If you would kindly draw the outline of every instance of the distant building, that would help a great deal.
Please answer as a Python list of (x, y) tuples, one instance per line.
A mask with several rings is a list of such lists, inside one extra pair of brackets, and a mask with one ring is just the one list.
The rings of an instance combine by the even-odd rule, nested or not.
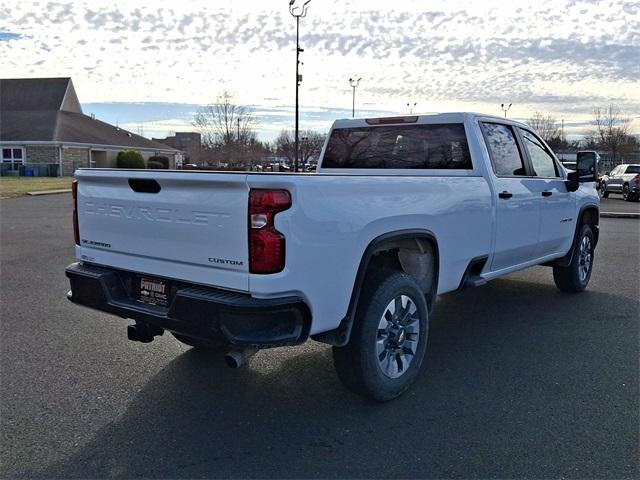
[(198, 163), (202, 152), (201, 134), (196, 132), (176, 132), (174, 136), (170, 136), (165, 138), (153, 138), (152, 140), (182, 151), (184, 155), (184, 163)]
[(82, 167), (115, 167), (117, 153), (123, 150), (138, 150), (147, 160), (150, 156), (159, 155), (169, 157), (169, 167), (174, 169), (176, 160), (181, 155), (179, 151), (83, 114), (78, 98), (70, 78), (32, 78), (28, 79), (0, 79), (0, 142), (2, 175), (22, 173), (30, 166), (41, 175), (72, 175), (75, 169)]

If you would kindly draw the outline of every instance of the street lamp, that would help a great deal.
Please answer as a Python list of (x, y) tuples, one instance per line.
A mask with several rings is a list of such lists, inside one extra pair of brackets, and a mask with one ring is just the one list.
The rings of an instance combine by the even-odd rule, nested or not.
[(361, 77), (360, 77), (356, 79), (352, 78), (349, 78), (349, 82), (351, 87), (352, 87), (353, 92), (352, 99), (352, 118), (356, 117), (355, 116), (355, 96), (356, 88), (361, 80)]
[(292, 16), (296, 18), (296, 83), (295, 106), (295, 153), (294, 172), (298, 172), (299, 142), (299, 86), (302, 79), (301, 75), (299, 73), (299, 54), (304, 51), (299, 45), (299, 19), (306, 16), (308, 7), (307, 7), (311, 0), (307, 0), (300, 6), (295, 6), (294, 4), (296, 0), (290, 0), (289, 5), (289, 11)]
[(413, 109), (417, 106), (417, 102), (414, 102), (412, 105), (409, 103), (406, 104), (410, 111), (409, 113), (411, 114), (413, 113)]
[(512, 102), (511, 104), (510, 102), (506, 108), (504, 102), (502, 105), (501, 103), (501, 108), (504, 112), (505, 119), (507, 117), (507, 113), (511, 107), (512, 106)]

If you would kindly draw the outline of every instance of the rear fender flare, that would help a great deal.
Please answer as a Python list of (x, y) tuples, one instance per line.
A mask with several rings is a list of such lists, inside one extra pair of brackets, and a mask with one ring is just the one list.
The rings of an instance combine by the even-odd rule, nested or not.
[(432, 288), (432, 308), (437, 294), (440, 260), (437, 239), (431, 231), (424, 229), (409, 229), (391, 232), (378, 236), (369, 243), (362, 256), (358, 269), (347, 312), (336, 329), (312, 335), (313, 340), (337, 346), (344, 346), (349, 342), (350, 336), (361, 291), (371, 261), (375, 253), (385, 250), (384, 246), (396, 242), (406, 240), (426, 240), (433, 245), (435, 260), (435, 277)]

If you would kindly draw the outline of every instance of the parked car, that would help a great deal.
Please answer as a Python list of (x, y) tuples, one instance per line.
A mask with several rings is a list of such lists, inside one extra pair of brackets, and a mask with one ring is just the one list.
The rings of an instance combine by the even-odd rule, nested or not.
[(590, 281), (599, 229), (599, 197), (594, 187), (597, 177), (595, 160), (578, 161), (577, 172), (566, 172), (544, 141), (526, 125), (505, 118), (466, 113), (342, 120), (334, 122), (319, 161), (316, 174), (78, 169), (74, 186), (74, 228), (77, 262), (65, 269), (71, 285), (68, 297), (72, 302), (136, 321), (128, 327), (129, 339), (148, 343), (166, 330), (188, 346), (220, 351), (231, 366), (240, 366), (256, 349), (303, 343), (310, 338), (333, 346), (333, 359), (340, 380), (353, 391), (378, 400), (390, 400), (405, 391), (418, 375), (426, 353), (429, 324), (439, 294), (474, 286), (533, 265), (552, 266), (554, 282), (561, 291), (581, 292)]
[(606, 172), (600, 181), (599, 190), (601, 196), (607, 198), (610, 193), (615, 193), (622, 194), (623, 199), (627, 201), (638, 201), (640, 198), (640, 164), (622, 164), (617, 166), (610, 172)]

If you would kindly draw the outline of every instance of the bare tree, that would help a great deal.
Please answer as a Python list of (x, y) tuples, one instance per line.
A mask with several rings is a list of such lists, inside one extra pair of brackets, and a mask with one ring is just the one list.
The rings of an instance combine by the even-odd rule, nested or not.
[[(302, 165), (307, 164), (311, 158), (319, 156), (325, 141), (327, 135), (310, 130), (301, 130), (299, 133), (300, 142), (299, 143), (299, 157)], [(279, 134), (275, 141), (275, 149), (278, 154), (285, 156), (293, 164), (295, 157), (295, 145), (294, 132), (291, 130), (282, 130)]]
[(204, 149), (212, 153), (207, 157), (216, 163), (224, 162), (232, 164), (243, 164), (243, 158), (253, 144), (257, 143), (257, 136), (256, 132), (257, 120), (247, 106), (237, 104), (232, 94), (225, 91), (217, 97), (216, 102), (199, 108), (194, 117), (192, 124), (201, 132)]
[(545, 115), (537, 111), (527, 120), (528, 125), (537, 132), (550, 147), (555, 150), (562, 146), (564, 142), (562, 136), (560, 125), (554, 117), (550, 115)]
[(596, 107), (593, 111), (594, 117), (593, 124), (595, 127), (591, 134), (600, 146), (608, 150), (611, 154), (611, 159), (614, 165), (617, 164), (618, 158), (627, 145), (631, 144), (629, 132), (630, 132), (630, 118), (621, 115), (620, 108), (613, 104), (606, 107)]

